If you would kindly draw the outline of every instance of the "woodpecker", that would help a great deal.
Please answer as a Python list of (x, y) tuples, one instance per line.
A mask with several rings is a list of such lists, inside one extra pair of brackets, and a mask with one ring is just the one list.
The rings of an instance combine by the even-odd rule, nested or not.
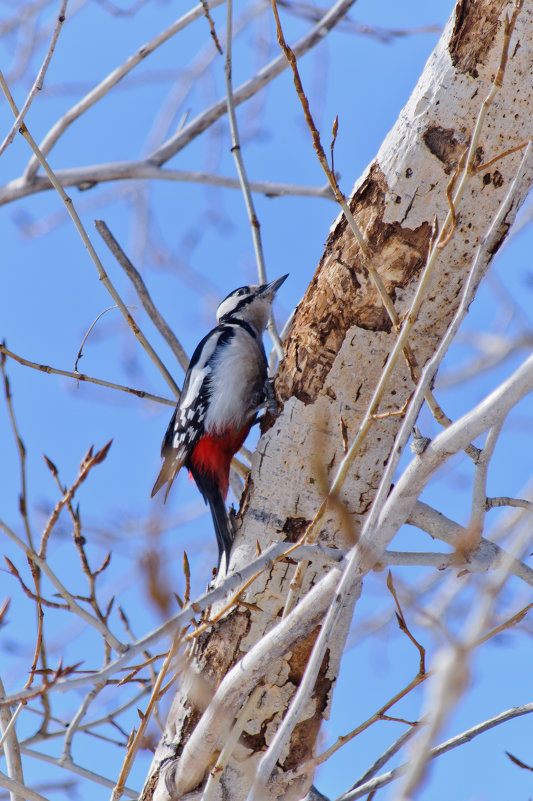
[(151, 493), (151, 498), (168, 482), (165, 499), (178, 472), (185, 465), (211, 511), (219, 552), (218, 567), (225, 553), (227, 569), (233, 536), (225, 504), (229, 481), (230, 464), (234, 455), (241, 447), (257, 417), (258, 412), (268, 406), (269, 390), (266, 357), (262, 339), (275, 294), (288, 276), (284, 276), (270, 283), (258, 286), (245, 286), (235, 289), (219, 304), (216, 316), (218, 325), (202, 339), (195, 350), (185, 377), (182, 393), (163, 440), (161, 452), (164, 461)]

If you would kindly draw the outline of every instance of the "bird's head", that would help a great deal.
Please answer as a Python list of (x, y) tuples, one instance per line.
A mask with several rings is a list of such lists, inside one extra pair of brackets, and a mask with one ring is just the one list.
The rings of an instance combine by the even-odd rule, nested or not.
[(240, 320), (249, 324), (261, 335), (266, 326), (275, 294), (289, 274), (287, 274), (267, 284), (239, 287), (229, 294), (219, 305), (217, 311), (217, 323), (222, 323), (234, 320)]

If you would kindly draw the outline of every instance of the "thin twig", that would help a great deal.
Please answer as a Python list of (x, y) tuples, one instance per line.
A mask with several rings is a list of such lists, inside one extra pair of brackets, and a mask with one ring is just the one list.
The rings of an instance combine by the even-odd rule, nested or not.
[(173, 641), (166, 658), (160, 670), (152, 691), (146, 710), (143, 714), (139, 728), (128, 747), (125, 759), (111, 797), (111, 801), (119, 801), (124, 792), (124, 785), (131, 769), (134, 758), (139, 748), (144, 735), (153, 710), (156, 706), (161, 688), (162, 683), (173, 659), (181, 643), (181, 632), (177, 631), (174, 636)]
[[(41, 143), (40, 148), (42, 154), (46, 156), (58, 140), (71, 124), (103, 97), (123, 78), (156, 49), (187, 26), (203, 15), (204, 11), (203, 6), (199, 4), (169, 26), (163, 31), (142, 46), (120, 66), (113, 71), (81, 100), (72, 107), (52, 128)], [(39, 165), (38, 159), (34, 156), (29, 162), (24, 175), (24, 181), (29, 184), (36, 175)], [(210, 0), (210, 5), (213, 9), (225, 0)]]
[[(36, 751), (25, 746), (21, 746), (21, 751), (23, 754), (41, 761), (60, 767), (61, 769), (69, 771), (102, 786), (113, 788), (115, 784), (112, 780), (108, 779), (101, 775), (89, 770), (70, 760), (60, 762), (59, 758), (54, 757), (44, 753)], [(123, 790), (123, 794), (133, 799), (139, 799), (139, 792), (126, 786)]]
[(42, 88), (47, 70), (54, 52), (58, 37), (65, 19), (66, 8), (68, 0), (62, 0), (50, 44), (41, 67), (22, 108), (18, 114), (12, 127), (0, 146), (0, 157), (4, 151), (13, 141), (18, 130), (23, 122), (26, 115), (36, 95)]
[(29, 546), (33, 548), (33, 537), (29, 520), (27, 508), (28, 504), (27, 497), (26, 454), (26, 450), (19, 431), (13, 407), (10, 383), (5, 368), (5, 356), (11, 354), (5, 350), (4, 345), (0, 343), (0, 368), (3, 376), (4, 390), (9, 416), (19, 456), (20, 469), (21, 491), (19, 498), (19, 507), (23, 522)]
[[(251, 229), (259, 280), (259, 284), (266, 284), (267, 280), (259, 221), (255, 209), (241, 149), (239, 133), (236, 115), (232, 83), (232, 48), (233, 26), (232, 20), (233, 10), (233, 0), (226, 0), (227, 6), (225, 77), (225, 83), (228, 115), (232, 140), (232, 150)], [(267, 324), (267, 328), (277, 352), (279, 360), (283, 358), (283, 349), (274, 319), (272, 309)]]
[[(111, 162), (107, 164), (96, 164), (91, 166), (70, 168), (55, 171), (55, 175), (59, 183), (64, 187), (76, 186), (80, 191), (89, 190), (98, 184), (114, 181), (123, 181), (152, 180), (182, 182), (240, 190), (240, 181), (232, 177), (205, 172), (162, 168), (153, 163), (147, 158), (128, 162)], [(335, 200), (329, 186), (318, 187), (261, 181), (249, 181), (251, 191), (269, 198), (284, 197), (302, 197)], [(53, 185), (47, 176), (39, 174), (29, 184), (22, 178), (14, 179), (0, 187), (0, 206), (31, 195), (53, 189)]]
[(4, 354), (23, 365), (49, 374), (55, 374), (98, 385), (117, 390), (166, 405), (174, 407), (176, 403), (175, 399), (169, 399), (140, 390), (113, 383), (84, 374), (60, 369), (30, 361), (7, 349), (4, 344), (0, 343), (0, 353)]
[[(114, 309), (119, 308), (115, 305), (107, 308), (102, 311), (98, 315), (92, 323), (84, 336), (81, 344), (78, 350), (74, 363), (74, 372), (78, 372), (78, 361), (82, 358), (83, 354), (83, 348), (91, 332), (94, 328), (100, 319), (108, 312)], [(127, 306), (127, 308), (132, 309), (136, 309), (136, 307), (131, 306)]]
[[(482, 265), (494, 242), (501, 240), (501, 227), (504, 220), (511, 224), (518, 204), (531, 178), (531, 159), (532, 147), (530, 142), (504, 201), (491, 223), (479, 246), (463, 290), (462, 297), (453, 319), (433, 356), (424, 367), (408, 411), (397, 436), (370, 511), (366, 518), (359, 542), (352, 551), (335, 595), (335, 601), (331, 606), (313, 647), (306, 669), (287, 712), (270, 745), (260, 761), (248, 801), (257, 797), (268, 780), (279, 754), (290, 736), (312, 691), (330, 639), (335, 631), (340, 615), (355, 603), (361, 591), (361, 577), (374, 563), (378, 538), (381, 547), (386, 547), (397, 529), (403, 512), (402, 504), (398, 503), (395, 514), (387, 515), (402, 486), (406, 505), (415, 490), (411, 485), (408, 492), (402, 481), (407, 475), (407, 470), (391, 494), (390, 491), (396, 468), (411, 433), (427, 390), (471, 302)], [(342, 461), (330, 491), (338, 492), (342, 486), (350, 464), (350, 450)], [(514, 377), (518, 385), (516, 395), (509, 393), (505, 400), (507, 408), (527, 391), (531, 378), (529, 373), (527, 381)], [(432, 471), (427, 469), (427, 449), (418, 460), (426, 466), (422, 487), (427, 483)], [(446, 440), (448, 432), (460, 430), (456, 424), (443, 432), (438, 439)], [(394, 346), (401, 346), (402, 333)], [(314, 520), (322, 519), (325, 509), (321, 516), (318, 512)], [(528, 368), (532, 370), (531, 359)], [(375, 536), (379, 529), (379, 538)]]
[[(121, 643), (111, 632), (108, 627), (103, 625), (101, 621), (81, 607), (51, 569), (45, 559), (42, 558), (36, 553), (21, 539), (10, 528), (4, 521), (0, 519), (0, 527), (9, 538), (19, 547), (25, 552), (29, 560), (37, 565), (47, 577), (66, 601), (70, 610), (79, 616), (90, 625), (97, 629), (102, 636), (117, 653), (122, 654), (128, 647)], [(22, 694), (25, 697), (33, 697), (39, 692), (34, 689), (25, 690)]]
[[(28, 501), (26, 471), (26, 450), (19, 431), (14, 411), (9, 381), (5, 368), (6, 353), (0, 350), (0, 366), (4, 381), (5, 393), (9, 416), (19, 455), (21, 479), (21, 493), (19, 497), (19, 508), (23, 521), (29, 548), (34, 551), (34, 544), (28, 512)], [(34, 672), (40, 656), (42, 668), (47, 669), (46, 648), (42, 637), (44, 612), (41, 600), (41, 575), (34, 563), (30, 561), (30, 568), (35, 588), (36, 613), (37, 621), (37, 633), (33, 657), (26, 686), (30, 686), (33, 680)], [(47, 715), (50, 711), (47, 698), (42, 702)], [(20, 583), (24, 586), (21, 578), (19, 577)]]
[(78, 730), (83, 719), (90, 705), (94, 699), (101, 691), (104, 685), (95, 684), (89, 692), (84, 697), (80, 706), (68, 726), (66, 731), (61, 755), (60, 762), (67, 762), (72, 759), (72, 755), (71, 751), (72, 743), (75, 734)]
[(223, 53), (216, 31), (214, 23), (212, 18), (210, 12), (209, 6), (207, 0), (200, 0), (204, 11), (204, 14), (209, 24), (211, 36), (220, 55), (224, 54)]
[[(71, 198), (64, 191), (27, 128), (25, 122), (19, 129), (33, 151), (64, 204), (97, 270), (100, 279), (121, 311), (126, 321), (136, 337), (156, 366), (176, 396), (179, 397), (179, 390), (172, 377), (159, 358), (130, 314), (112, 283), (108, 277), (77, 213)], [(14, 115), (18, 115), (18, 109), (12, 97), (2, 72), (0, 70), (0, 84)]]
[[(468, 526), (469, 535), (468, 538), (468, 547), (475, 547), (479, 541), (484, 527), (485, 514), (487, 510), (486, 503), (486, 488), (489, 465), (500, 434), (503, 423), (503, 421), (491, 429), (488, 434), (483, 448), (479, 457), (475, 468), (473, 484), (471, 514)], [(466, 542), (463, 547), (467, 547)]]
[(109, 451), (112, 440), (93, 455), (93, 448), (91, 447), (80, 465), (78, 476), (70, 488), (64, 492), (63, 496), (56, 504), (44, 528), (41, 538), (41, 543), (39, 553), (39, 557), (44, 560), (46, 557), (46, 553), (49, 536), (58, 519), (62, 509), (71, 502), (78, 488), (86, 479), (91, 469), (105, 460)]
[[(511, 708), (493, 717), (466, 730), (431, 749), (429, 758), (433, 759), (445, 753), (470, 741), (484, 732), (515, 718), (533, 712), (533, 702), (522, 706)], [(403, 765), (360, 785), (338, 797), (335, 801), (355, 801), (373, 791), (385, 786), (402, 775), (409, 764), (405, 762)]]
[[(227, 100), (225, 96), (200, 114), (176, 134), (171, 137), (148, 156), (150, 162), (158, 166), (162, 165), (204, 131), (211, 126), (227, 112)], [(323, 41), (325, 35), (336, 26), (354, 4), (355, 0), (339, 0), (328, 10), (315, 26), (302, 37), (293, 47), (296, 57), (300, 57)], [(233, 92), (235, 107), (246, 101), (269, 83), (287, 68), (287, 61), (282, 54), (274, 59), (253, 77)]]
[(103, 220), (95, 220), (95, 227), (112, 253), (131, 281), (144, 308), (151, 320), (171, 349), (182, 368), (186, 371), (189, 364), (189, 360), (181, 344), (154, 304), (143, 280), (140, 274), (125, 253)]
[(522, 508), (530, 512), (533, 512), (533, 502), (523, 499), (517, 499), (504, 496), (499, 497), (486, 498), (486, 509), (488, 510), (494, 508), (506, 506), (520, 508)]

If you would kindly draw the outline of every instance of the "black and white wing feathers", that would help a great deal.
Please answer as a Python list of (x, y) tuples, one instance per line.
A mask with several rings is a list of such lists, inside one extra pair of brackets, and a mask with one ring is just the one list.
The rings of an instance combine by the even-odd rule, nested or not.
[(151, 493), (152, 498), (167, 481), (168, 485), (165, 495), (165, 500), (175, 477), (181, 468), (185, 465), (205, 431), (204, 423), (208, 408), (210, 397), (212, 375), (215, 368), (215, 352), (228, 343), (234, 335), (234, 331), (230, 326), (222, 325), (209, 332), (200, 342), (194, 352), (186, 375), (181, 396), (165, 434), (162, 445), (161, 452), (164, 461)]

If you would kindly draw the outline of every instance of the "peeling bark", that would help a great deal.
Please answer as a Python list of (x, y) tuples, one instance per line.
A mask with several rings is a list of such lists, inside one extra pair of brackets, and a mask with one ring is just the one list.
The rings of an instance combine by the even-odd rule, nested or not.
[[(242, 500), (231, 567), (236, 569), (254, 556), (257, 541), (263, 548), (273, 540), (295, 541), (315, 515), (331, 476), (343, 457), (341, 415), (351, 443), (395, 339), (390, 321), (361, 259), (360, 250), (342, 216), (333, 224), (322, 259), (295, 316), (275, 385), (282, 412), (264, 433), (254, 457), (252, 474)], [(372, 164), (356, 184), (349, 204), (379, 263), (379, 271), (400, 317), (409, 309), (427, 253), (434, 217), (442, 223), (448, 210), (446, 188), (472, 132), (476, 117), (500, 61), (503, 14), (512, 12), (513, 2), (481, 0), (475, 3), (460, 0), (411, 97)], [(169, 800), (164, 778), (166, 767), (180, 754), (202, 711), (202, 701), (194, 696), (192, 676), (201, 681), (208, 700), (230, 666), (279, 621), (295, 566), (280, 563), (268, 576), (260, 576), (242, 598), (254, 607), (233, 611), (200, 640), (187, 679), (177, 694), (142, 799)], [(511, 154), (471, 177), (460, 208), (455, 235), (442, 253), (409, 343), (420, 367), (431, 357), (456, 309), (460, 290), (475, 250), (501, 202), (520, 161), (520, 153)], [(298, 685), (317, 631), (296, 644), (283, 660), (271, 665), (233, 758), (224, 772), (215, 798), (245, 799), (259, 758), (269, 743)], [(489, 112), (476, 156), (479, 164), (522, 142), (531, 118), (532, 89), (530, 71), (533, 55), (533, 10), (526, 4), (520, 13), (511, 45), (503, 89)], [(319, 541), (340, 548), (354, 541), (388, 459), (401, 417), (376, 420), (358, 455), (340, 498), (344, 506), (342, 522), (335, 511), (328, 514)], [(286, 775), (311, 755), (321, 721), (327, 714), (350, 616), (346, 614), (337, 650), (328, 653), (308, 706), (276, 768), (270, 784), (271, 798), (302, 798), (309, 789), (312, 775), (292, 784)], [(407, 368), (401, 361), (396, 367), (380, 407), (380, 412), (400, 410), (414, 388)], [(306, 572), (302, 595), (326, 572), (327, 565), (314, 563)]]

